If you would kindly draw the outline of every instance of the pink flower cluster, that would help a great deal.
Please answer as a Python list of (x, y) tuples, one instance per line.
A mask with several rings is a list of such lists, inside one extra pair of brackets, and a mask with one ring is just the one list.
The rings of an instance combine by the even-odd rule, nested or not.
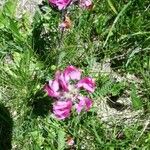
[[(59, 10), (66, 9), (67, 7), (75, 2), (74, 0), (49, 0), (49, 3), (54, 6), (57, 7), (58, 7)], [(78, 3), (81, 8), (85, 8), (89, 9), (92, 8), (93, 5), (91, 0), (77, 0)]]
[(53, 112), (58, 119), (62, 120), (69, 117), (73, 106), (75, 108), (78, 114), (83, 110), (89, 111), (88, 110), (91, 108), (92, 104), (92, 100), (89, 98), (85, 96), (84, 96), (80, 93), (80, 89), (85, 89), (87, 92), (92, 93), (94, 92), (96, 86), (94, 81), (93, 79), (89, 77), (85, 77), (81, 79), (81, 71), (75, 67), (73, 66), (68, 66), (65, 70), (61, 72), (59, 71), (56, 72), (54, 80), (50, 80), (48, 84), (45, 85), (44, 90), (47, 92), (48, 96), (52, 97), (54, 99), (53, 108)]

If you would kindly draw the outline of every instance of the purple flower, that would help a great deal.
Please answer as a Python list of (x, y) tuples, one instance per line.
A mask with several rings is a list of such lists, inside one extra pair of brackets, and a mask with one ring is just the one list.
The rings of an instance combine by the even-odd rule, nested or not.
[(80, 113), (84, 108), (87, 112), (92, 106), (92, 100), (86, 97), (79, 96), (78, 99), (80, 100), (78, 104), (75, 105), (76, 108), (78, 113)]
[(70, 116), (70, 114), (72, 106), (72, 101), (70, 100), (66, 100), (68, 101), (59, 101), (55, 102), (53, 108), (53, 112), (57, 118), (61, 120), (66, 118)]
[(46, 84), (44, 88), (44, 89), (48, 94), (48, 96), (53, 97), (59, 97), (59, 91), (58, 93), (59, 88), (59, 84), (57, 80), (49, 80), (49, 84)]
[(75, 80), (80, 80), (81, 76), (81, 71), (76, 68), (73, 66), (69, 66), (64, 70), (64, 74), (65, 76), (68, 80), (69, 82), (70, 79)]
[(82, 87), (83, 88), (92, 93), (94, 92), (95, 88), (95, 83), (93, 79), (89, 77), (86, 77), (82, 79), (77, 83), (77, 87), (80, 88)]
[(71, 2), (73, 0), (49, 0), (49, 3), (54, 6), (58, 7), (59, 10), (65, 9)]
[(78, 2), (79, 7), (86, 9), (92, 9), (93, 5), (92, 1), (90, 0), (79, 0), (75, 1), (71, 0), (49, 0), (49, 2), (52, 6), (56, 7), (60, 10), (66, 9), (69, 5), (74, 4), (76, 2)]
[(90, 0), (79, 0), (79, 5), (81, 8), (88, 9), (92, 9), (93, 5), (92, 1)]
[(49, 94), (47, 95), (55, 99), (55, 101), (53, 105), (53, 112), (57, 118), (62, 120), (69, 117), (71, 112), (72, 107), (74, 106), (77, 111), (78, 115), (82, 110), (88, 111), (92, 106), (92, 100), (89, 98), (85, 96), (84, 96), (80, 93), (80, 89), (82, 88), (86, 90), (87, 92), (92, 93), (94, 92), (95, 88), (96, 87), (95, 82), (92, 78), (88, 77), (85, 77), (81, 79), (81, 71), (75, 67), (73, 66), (68, 66), (63, 72), (57, 71), (55, 75), (55, 79), (49, 81), (49, 84), (46, 84), (44, 90)]

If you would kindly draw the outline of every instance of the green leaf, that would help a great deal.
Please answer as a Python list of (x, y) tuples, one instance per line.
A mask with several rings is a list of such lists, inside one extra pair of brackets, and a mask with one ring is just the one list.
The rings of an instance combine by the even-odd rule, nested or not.
[(9, 27), (16, 39), (17, 38), (19, 41), (22, 37), (19, 31), (18, 22), (17, 22), (14, 20), (10, 18), (10, 20), (9, 18), (10, 23)]
[(118, 13), (111, 0), (107, 0), (108, 3), (110, 7), (113, 11), (115, 14), (119, 14)]
[(119, 92), (125, 88), (125, 83), (121, 82), (119, 83), (117, 83), (112, 86), (111, 91), (112, 95), (115, 96), (119, 94), (121, 93)]
[(43, 143), (44, 142), (44, 138), (42, 136), (39, 131), (36, 130), (30, 133), (35, 141), (37, 145), (34, 146), (40, 147)]
[(16, 11), (16, 8), (18, 0), (15, 0), (11, 1), (13, 0), (9, 0), (4, 4), (3, 9), (3, 13), (9, 16), (14, 16)]
[(66, 133), (62, 130), (60, 129), (58, 132), (58, 150), (64, 150), (65, 146), (65, 137)]
[(142, 101), (141, 100), (138, 96), (136, 92), (136, 88), (135, 85), (132, 85), (132, 89), (131, 94), (132, 105), (135, 110), (141, 109), (143, 105), (142, 106)]
[(103, 47), (105, 47), (109, 39), (112, 35), (112, 33), (114, 29), (116, 24), (120, 18), (125, 12), (127, 8), (131, 5), (131, 1), (130, 1), (125, 5), (124, 6), (120, 12), (119, 12), (112, 25), (109, 30), (109, 32), (103, 45)]
[(0, 29), (4, 28), (6, 24), (10, 23), (9, 22), (8, 18), (4, 16), (6, 15), (3, 14), (3, 9), (1, 9), (0, 12)]
[(138, 53), (142, 50), (138, 47), (134, 49), (128, 57), (127, 63), (125, 65), (127, 68), (129, 64), (137, 53)]

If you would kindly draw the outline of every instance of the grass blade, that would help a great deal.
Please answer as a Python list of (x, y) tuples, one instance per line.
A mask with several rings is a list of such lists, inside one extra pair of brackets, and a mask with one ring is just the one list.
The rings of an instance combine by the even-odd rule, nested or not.
[(58, 133), (58, 150), (63, 150), (65, 147), (65, 132), (63, 130), (59, 130)]
[(120, 12), (115, 19), (110, 29), (106, 39), (104, 43), (103, 47), (105, 47), (109, 39), (112, 34), (112, 32), (116, 24), (121, 16), (122, 16), (126, 9), (130, 6), (131, 2), (132, 1), (129, 1)]
[(107, 0), (108, 3), (110, 7), (115, 14), (119, 14), (118, 13), (111, 0)]

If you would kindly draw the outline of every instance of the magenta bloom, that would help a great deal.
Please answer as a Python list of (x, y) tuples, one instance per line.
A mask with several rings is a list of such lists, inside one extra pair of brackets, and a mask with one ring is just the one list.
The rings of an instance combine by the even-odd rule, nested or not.
[(49, 3), (54, 6), (58, 7), (59, 10), (65, 9), (71, 2), (73, 0), (49, 0)]
[(54, 104), (53, 111), (56, 117), (60, 119), (64, 119), (70, 116), (70, 114), (72, 106), (72, 101), (70, 100), (66, 100), (68, 101), (58, 101), (55, 103)]
[(58, 93), (59, 88), (59, 84), (57, 80), (52, 80), (54, 81), (50, 80), (49, 83), (50, 84), (45, 85), (44, 91), (45, 90), (48, 94), (48, 96), (53, 97), (59, 97), (59, 91)]
[(88, 77), (83, 77), (85, 78), (81, 79), (81, 71), (75, 67), (73, 66), (68, 66), (64, 71), (60, 72), (61, 71), (56, 72), (54, 80), (50, 80), (48, 84), (45, 85), (44, 90), (47, 92), (48, 96), (49, 96), (55, 99), (53, 106), (53, 112), (58, 119), (62, 120), (69, 117), (71, 112), (72, 107), (76, 107), (74, 108), (76, 109), (78, 114), (83, 110), (88, 111), (92, 106), (92, 100), (89, 98), (81, 94), (80, 91), (81, 88), (86, 90), (87, 92), (92, 93), (94, 92), (95, 88), (95, 82), (92, 78)]
[(76, 104), (76, 108), (78, 113), (79, 113), (83, 110), (81, 109), (85, 109), (87, 111), (91, 108), (92, 104), (92, 100), (88, 99), (90, 98), (79, 96), (78, 99), (80, 100), (78, 104)]
[(79, 5), (81, 8), (90, 9), (93, 7), (93, 4), (91, 0), (79, 0)]
[(77, 87), (80, 88), (82, 87), (83, 88), (92, 93), (94, 92), (95, 88), (95, 83), (93, 79), (88, 77), (86, 77), (82, 79), (77, 83)]

